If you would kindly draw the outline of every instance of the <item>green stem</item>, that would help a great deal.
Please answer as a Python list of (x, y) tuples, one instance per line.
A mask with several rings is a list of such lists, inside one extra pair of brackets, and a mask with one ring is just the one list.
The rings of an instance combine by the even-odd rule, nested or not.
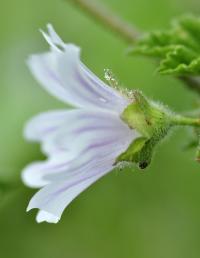
[(176, 115), (172, 117), (171, 120), (174, 125), (190, 126), (196, 127), (200, 127), (200, 118), (195, 118), (185, 117), (180, 115)]
[(135, 28), (130, 24), (123, 20), (105, 7), (94, 0), (67, 0), (69, 1), (76, 5), (80, 8), (87, 13), (98, 22), (104, 25), (106, 28), (111, 30), (117, 34), (128, 43), (132, 43), (135, 42), (139, 34)]

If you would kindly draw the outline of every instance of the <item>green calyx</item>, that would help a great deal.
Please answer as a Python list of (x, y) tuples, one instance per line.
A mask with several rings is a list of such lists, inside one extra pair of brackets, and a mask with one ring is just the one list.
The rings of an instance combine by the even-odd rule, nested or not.
[(124, 111), (121, 116), (122, 120), (128, 124), (130, 128), (135, 129), (142, 135), (146, 138), (150, 138), (154, 135), (155, 131), (157, 133), (161, 133), (162, 135), (163, 128), (169, 127), (171, 119), (170, 120), (171, 114), (171, 112), (169, 111), (161, 105), (157, 104), (152, 101), (148, 100), (142, 93), (138, 91), (134, 91), (133, 96), (134, 96), (134, 100)]
[(116, 161), (116, 164), (124, 161), (138, 164), (141, 169), (146, 168), (150, 164), (155, 148), (168, 133), (173, 126), (182, 125), (188, 125), (196, 127), (200, 127), (200, 119), (189, 118), (183, 117), (179, 115), (174, 114), (169, 110), (162, 105), (149, 100), (139, 91), (135, 91), (133, 94), (134, 100), (124, 111), (121, 116), (121, 119), (132, 129), (137, 131), (141, 135), (131, 143), (127, 150), (118, 157)]
[(162, 105), (158, 105), (150, 101), (145, 97), (138, 91), (133, 92), (134, 100), (124, 111), (121, 116), (121, 118), (130, 128), (139, 132), (141, 136), (132, 142), (128, 149), (117, 158), (116, 163), (124, 161), (131, 162), (138, 164), (141, 169), (145, 168), (150, 164), (154, 148), (161, 139), (165, 137), (171, 126), (170, 113), (169, 111), (165, 109)]

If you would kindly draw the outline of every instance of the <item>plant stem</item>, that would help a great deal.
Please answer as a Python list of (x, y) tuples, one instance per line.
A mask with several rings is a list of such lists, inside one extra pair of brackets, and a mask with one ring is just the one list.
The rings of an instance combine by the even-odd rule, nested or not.
[(187, 126), (200, 127), (200, 118), (195, 118), (185, 117), (180, 115), (176, 115), (172, 117), (171, 120), (174, 125), (180, 125)]
[(139, 33), (134, 29), (132, 25), (126, 22), (109, 10), (102, 5), (101, 5), (93, 0), (69, 0), (67, 1), (71, 2), (76, 5), (80, 8), (87, 13), (98, 22), (102, 24), (107, 28), (111, 30), (117, 34), (128, 43), (133, 43), (137, 38)]
[[(133, 44), (137, 39), (140, 34), (141, 36), (141, 32), (137, 30), (131, 25), (109, 10), (102, 5), (101, 5), (94, 0), (66, 0), (76, 5), (98, 22), (102, 24), (108, 29), (109, 29), (117, 34), (124, 40), (128, 43), (132, 43)], [(200, 95), (200, 81), (197, 80), (190, 76), (181, 76), (176, 78), (180, 79), (189, 89), (194, 91)]]
[(184, 82), (184, 83), (189, 89), (194, 91), (199, 94), (200, 94), (200, 81), (195, 78), (191, 76), (179, 76), (178, 79), (179, 79)]

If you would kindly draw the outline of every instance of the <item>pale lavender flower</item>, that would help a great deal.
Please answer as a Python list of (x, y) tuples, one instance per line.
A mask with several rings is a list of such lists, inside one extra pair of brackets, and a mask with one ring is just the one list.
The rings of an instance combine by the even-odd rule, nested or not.
[(42, 32), (50, 47), (50, 51), (45, 53), (31, 56), (28, 61), (29, 68), (35, 77), (48, 92), (63, 102), (70, 104), (76, 108), (69, 110), (59, 110), (47, 112), (39, 115), (32, 119), (27, 125), (25, 129), (25, 136), (28, 140), (41, 142), (42, 150), (49, 158), (45, 161), (36, 162), (26, 167), (23, 172), (22, 177), (25, 184), (31, 187), (41, 188), (30, 201), (27, 210), (38, 208), (39, 210), (37, 217), (38, 222), (46, 221), (54, 223), (58, 222), (64, 209), (75, 197), (97, 180), (112, 170), (117, 157), (126, 150), (132, 141), (139, 135), (135, 130), (131, 130), (120, 118), (120, 115), (130, 102), (128, 99), (116, 90), (108, 86), (93, 74), (80, 60), (80, 49), (76, 46), (72, 44), (65, 44), (55, 32), (50, 24), (48, 27), (48, 34)]

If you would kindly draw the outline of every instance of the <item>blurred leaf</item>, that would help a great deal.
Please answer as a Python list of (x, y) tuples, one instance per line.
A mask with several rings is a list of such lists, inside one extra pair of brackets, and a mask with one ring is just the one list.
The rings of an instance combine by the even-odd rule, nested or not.
[(183, 151), (187, 151), (191, 149), (197, 148), (198, 145), (198, 141), (195, 139), (191, 139), (193, 140), (189, 140), (183, 147)]
[(19, 184), (12, 182), (4, 182), (0, 181), (0, 202), (5, 196), (5, 195), (9, 194), (14, 191), (18, 189), (19, 188)]
[(158, 72), (161, 74), (165, 74), (178, 76), (183, 75), (191, 75), (195, 76), (200, 74), (200, 18), (192, 16), (184, 16), (179, 19), (174, 21), (170, 29), (165, 31), (155, 31), (145, 35), (139, 39), (135, 46), (131, 49), (130, 53), (135, 54), (143, 55), (151, 57), (159, 61)]

